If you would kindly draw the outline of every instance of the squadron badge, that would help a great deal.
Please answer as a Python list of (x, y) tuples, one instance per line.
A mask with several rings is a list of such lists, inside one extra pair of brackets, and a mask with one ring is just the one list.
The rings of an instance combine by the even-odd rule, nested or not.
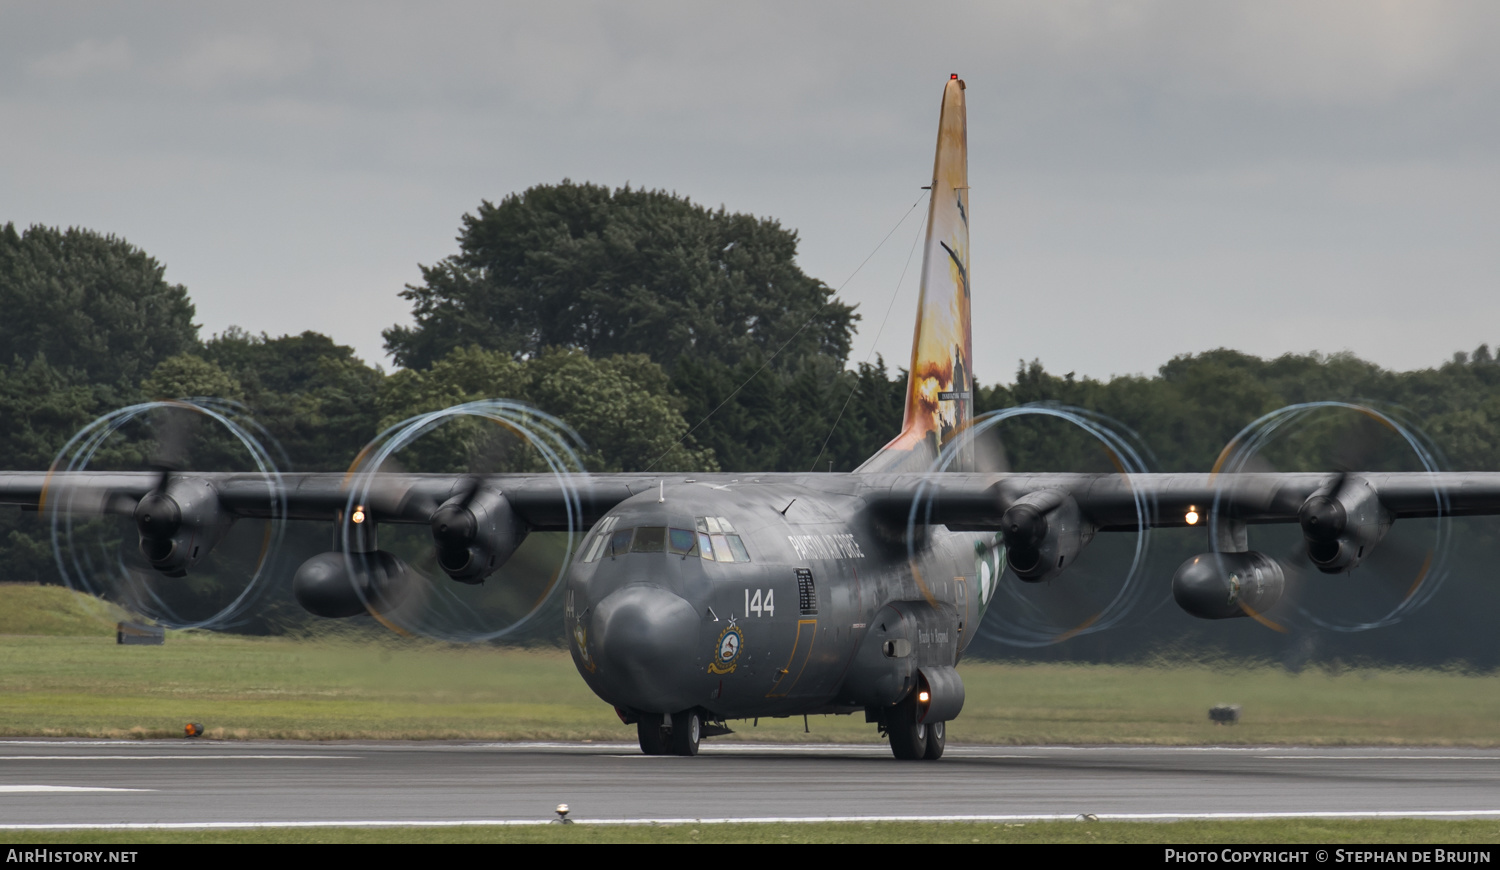
[(575, 623), (573, 634), (579, 653), (580, 659), (588, 672), (593, 673), (597, 667), (596, 663), (592, 660), (587, 647), (587, 630), (583, 623), (583, 619), (579, 618)]
[(743, 646), (743, 633), (732, 618), (729, 625), (721, 633), (718, 640), (714, 658), (708, 669), (708, 673), (719, 675), (733, 673), (737, 666), (736, 662)]

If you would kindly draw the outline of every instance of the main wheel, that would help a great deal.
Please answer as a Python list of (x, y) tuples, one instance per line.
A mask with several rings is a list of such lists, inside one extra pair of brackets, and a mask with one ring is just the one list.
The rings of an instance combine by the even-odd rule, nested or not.
[(682, 756), (694, 756), (698, 753), (702, 732), (701, 719), (698, 713), (692, 710), (672, 715), (672, 728), (670, 733), (671, 753)]
[(643, 715), (637, 720), (638, 738), (640, 747), (644, 755), (664, 755), (669, 753), (668, 739), (663, 728), (662, 717), (658, 716), (647, 716)]
[(891, 749), (896, 758), (904, 760), (914, 760), (923, 758), (928, 748), (928, 735), (926, 726), (917, 720), (917, 712), (915, 704), (905, 701), (893, 708), (887, 726)]
[(936, 760), (942, 757), (944, 751), (946, 731), (945, 722), (935, 722), (927, 726), (927, 741), (923, 757), (928, 760)]

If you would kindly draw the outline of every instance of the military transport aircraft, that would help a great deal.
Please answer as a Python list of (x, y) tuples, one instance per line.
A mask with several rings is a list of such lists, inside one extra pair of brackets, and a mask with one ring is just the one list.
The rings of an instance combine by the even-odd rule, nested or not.
[(446, 475), (381, 472), (378, 486), (354, 487), (344, 473), (285, 474), (268, 503), (265, 474), (170, 472), (13, 472), (0, 474), (0, 502), (45, 510), (64, 501), (135, 519), (142, 556), (161, 574), (178, 578), (195, 566), (235, 520), (281, 510), (289, 519), (333, 524), (335, 547), (301, 565), (293, 581), (298, 600), (313, 614), (337, 618), (378, 610), (400, 597), (404, 566), (375, 543), (378, 524), (426, 524), (442, 571), (456, 583), (477, 584), (502, 567), (530, 532), (569, 530), (582, 536), (562, 574), (565, 628), (576, 669), (594, 692), (636, 728), (646, 754), (696, 755), (700, 739), (727, 733), (729, 720), (822, 713), (861, 713), (885, 735), (897, 759), (937, 759), (944, 753), (945, 725), (964, 708), (964, 687), (957, 668), (1005, 572), (1028, 584), (1060, 577), (1097, 533), (1203, 525), (1211, 550), (1186, 562), (1173, 577), (1174, 597), (1185, 610), (1202, 618), (1257, 617), (1275, 604), (1286, 582), (1281, 565), (1247, 546), (1246, 524), (1299, 523), (1311, 561), (1325, 573), (1346, 572), (1366, 559), (1398, 518), (1500, 514), (1500, 473), (1243, 473), (1230, 488), (1215, 474), (1015, 474), (981, 470), (964, 435), (974, 422), (965, 84), (955, 75), (944, 85), (903, 430), (853, 473), (770, 474)]

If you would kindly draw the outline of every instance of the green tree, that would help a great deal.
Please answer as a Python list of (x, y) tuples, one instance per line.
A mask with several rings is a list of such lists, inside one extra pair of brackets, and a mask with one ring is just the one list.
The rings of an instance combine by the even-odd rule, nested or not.
[(214, 363), (192, 354), (182, 354), (162, 361), (142, 383), (140, 389), (143, 395), (154, 400), (168, 400), (199, 397), (215, 398), (238, 402), (244, 398), (241, 384)]
[[(698, 448), (686, 435), (688, 427), (662, 368), (641, 355), (617, 355), (595, 359), (575, 350), (551, 349), (530, 360), (516, 361), (505, 353), (475, 348), (457, 349), (425, 371), (406, 369), (390, 376), (382, 387), (378, 401), (382, 429), (414, 415), (480, 399), (502, 397), (528, 403), (562, 420), (578, 434), (585, 448), (580, 458), (594, 472), (639, 471), (653, 466), (658, 470), (718, 470), (712, 452)], [(418, 462), (422, 471), (457, 471), (480, 459), (474, 454), (489, 447), (494, 427), (457, 421), (426, 437), (406, 462)], [(538, 471), (544, 468), (534, 454), (499, 456), (496, 470)]]
[(62, 230), (34, 225), (19, 234), (12, 223), (0, 228), (0, 353), (0, 362), (44, 356), (50, 365), (68, 373), (74, 382), (113, 387), (116, 403), (130, 399), (136, 384), (162, 360), (191, 350), (197, 345), (197, 326), (191, 322), (195, 311), (183, 286), (166, 283), (163, 265), (122, 239), (76, 228)]
[(526, 359), (550, 347), (575, 348), (595, 357), (641, 353), (671, 371), (682, 357), (717, 360), (732, 365), (746, 358), (764, 359), (784, 346), (787, 359), (814, 353), (842, 361), (847, 356), (855, 315), (825, 284), (803, 274), (794, 262), (798, 236), (770, 219), (707, 209), (672, 193), (566, 182), (538, 186), (494, 204), (484, 201), (475, 215), (464, 215), (458, 253), (423, 271), (424, 282), (401, 293), (412, 302), (416, 325), (385, 330), (386, 345), (400, 366), (424, 369), (459, 347), (475, 346)]
[(245, 401), (253, 415), (278, 441), (291, 461), (292, 470), (341, 470), (347, 467), (363, 446), (376, 434), (376, 396), (385, 377), (381, 370), (363, 363), (350, 347), (336, 344), (330, 337), (311, 331), (273, 338), (263, 334), (256, 336), (234, 327), (206, 342), (203, 356), (231, 374), (243, 386)]
[(92, 390), (86, 385), (73, 383), (70, 378), (38, 356), (27, 362), (18, 360), (10, 366), (0, 365), (0, 468), (8, 470), (34, 470), (47, 468), (70, 436), (93, 420), (95, 402)]

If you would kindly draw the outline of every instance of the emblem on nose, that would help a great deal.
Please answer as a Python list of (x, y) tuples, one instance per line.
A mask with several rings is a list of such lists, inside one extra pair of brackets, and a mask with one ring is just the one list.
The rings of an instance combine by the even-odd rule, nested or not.
[(733, 673), (737, 666), (736, 662), (744, 642), (743, 631), (735, 624), (735, 620), (731, 617), (730, 624), (721, 633), (718, 639), (715, 657), (707, 669), (710, 674), (720, 675)]
[(585, 622), (588, 614), (587, 611), (579, 615), (575, 623), (573, 635), (583, 666), (588, 672), (592, 673), (598, 668), (588, 651), (588, 632)]

